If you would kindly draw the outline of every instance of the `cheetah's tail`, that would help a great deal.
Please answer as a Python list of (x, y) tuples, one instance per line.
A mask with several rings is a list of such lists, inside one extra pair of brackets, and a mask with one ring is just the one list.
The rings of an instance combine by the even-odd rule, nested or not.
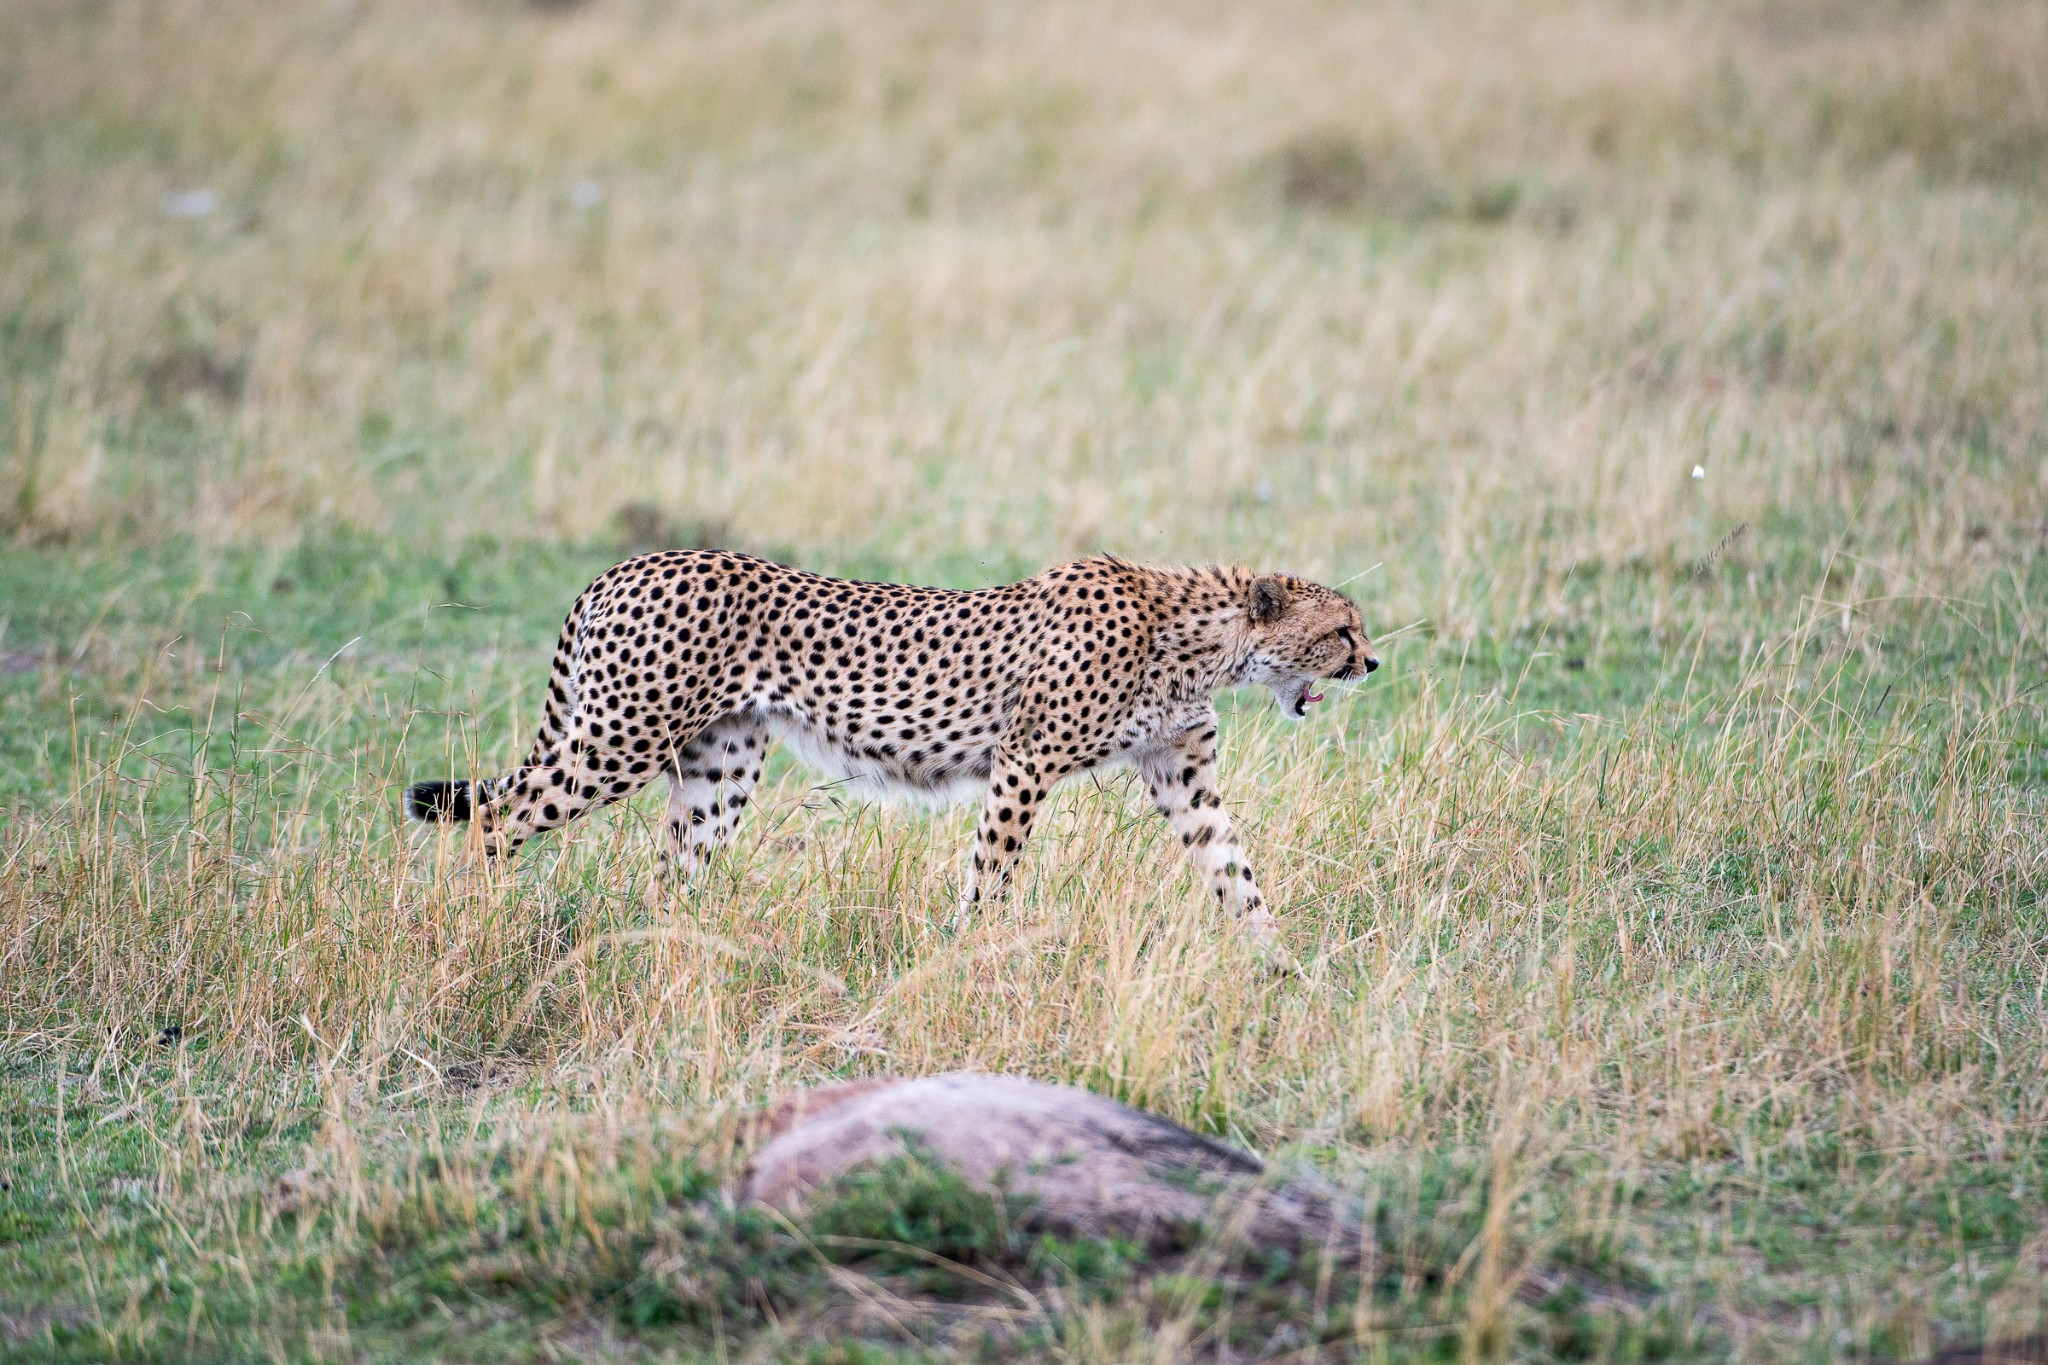
[(406, 794), (407, 814), (415, 819), (430, 823), (456, 823), (469, 821), (472, 817), (471, 782), (464, 780), (419, 782), (408, 788)]
[(411, 818), (429, 823), (464, 823), (473, 819), (476, 808), (501, 795), (533, 767), (554, 762), (557, 748), (567, 736), (574, 705), (575, 649), (585, 606), (602, 577), (577, 596), (558, 637), (539, 732), (527, 763), (514, 773), (476, 783), (466, 780), (425, 781), (413, 784), (406, 791), (406, 811)]

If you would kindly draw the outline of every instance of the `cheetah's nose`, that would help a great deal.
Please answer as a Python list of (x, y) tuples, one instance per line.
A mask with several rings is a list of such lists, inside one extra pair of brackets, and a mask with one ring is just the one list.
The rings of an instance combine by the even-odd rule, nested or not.
[(1363, 664), (1364, 671), (1369, 674), (1375, 671), (1380, 665), (1379, 661), (1376, 656), (1369, 654), (1364, 657)]

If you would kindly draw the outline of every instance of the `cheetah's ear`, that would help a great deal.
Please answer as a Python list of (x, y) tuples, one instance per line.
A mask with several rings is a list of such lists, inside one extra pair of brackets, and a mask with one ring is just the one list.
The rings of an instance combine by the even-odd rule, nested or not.
[(1248, 610), (1250, 619), (1254, 624), (1265, 625), (1277, 620), (1285, 611), (1293, 596), (1285, 576), (1267, 573), (1253, 580), (1248, 594)]

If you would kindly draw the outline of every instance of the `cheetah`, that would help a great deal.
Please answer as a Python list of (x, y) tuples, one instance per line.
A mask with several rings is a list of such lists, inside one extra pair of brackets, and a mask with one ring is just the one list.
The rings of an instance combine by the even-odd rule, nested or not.
[(682, 876), (734, 834), (772, 741), (782, 739), (819, 770), (881, 795), (982, 796), (977, 831), (955, 924), (984, 899), (999, 896), (1052, 787), (1066, 777), (1116, 764), (1135, 766), (1209, 894), (1269, 947), (1277, 928), (1216, 789), (1216, 691), (1263, 684), (1296, 721), (1321, 699), (1317, 681), (1361, 678), (1379, 666), (1356, 605), (1339, 592), (1295, 576), (1229, 567), (1151, 567), (1105, 555), (1061, 565), (1011, 585), (966, 591), (838, 580), (729, 551), (669, 551), (638, 556), (600, 575), (575, 601), (559, 637), (538, 738), (516, 771), (478, 781), (421, 781), (406, 792), (410, 815), (428, 822), (477, 821), (488, 857), (510, 858), (527, 838), (632, 795), (659, 775), (669, 784), (663, 861)]

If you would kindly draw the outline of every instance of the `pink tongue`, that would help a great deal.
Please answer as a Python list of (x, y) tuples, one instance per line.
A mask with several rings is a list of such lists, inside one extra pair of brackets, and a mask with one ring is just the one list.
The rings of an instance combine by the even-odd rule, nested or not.
[(1322, 701), (1324, 698), (1322, 694), (1311, 693), (1305, 691), (1303, 695), (1304, 701), (1308, 703), (1316, 703)]

